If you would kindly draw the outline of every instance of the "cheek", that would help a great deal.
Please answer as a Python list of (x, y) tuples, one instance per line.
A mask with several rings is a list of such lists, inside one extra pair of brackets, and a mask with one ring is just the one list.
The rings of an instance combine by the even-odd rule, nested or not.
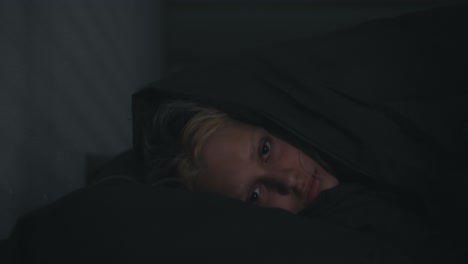
[(284, 141), (278, 138), (274, 137), (275, 141), (273, 141), (277, 144), (275, 144), (277, 157), (279, 161), (286, 161), (290, 163), (294, 163), (298, 162), (299, 154), (299, 149), (298, 149)]
[(308, 174), (313, 175), (314, 175), (319, 168), (319, 166), (317, 162), (316, 162), (307, 155), (301, 152), (300, 157), (300, 162), (301, 166)]
[(282, 168), (286, 167), (291, 169), (292, 167), (296, 170), (302, 172), (299, 174), (309, 175), (311, 175), (317, 167), (315, 162), (312, 160), (305, 154), (301, 151), (295, 147), (279, 139), (278, 138), (277, 144), (278, 158), (277, 156), (276, 164)]

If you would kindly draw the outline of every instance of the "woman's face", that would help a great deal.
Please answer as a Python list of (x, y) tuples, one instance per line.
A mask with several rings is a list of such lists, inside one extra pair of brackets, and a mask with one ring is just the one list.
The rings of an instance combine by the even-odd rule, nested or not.
[(272, 207), (281, 208), (291, 212), (296, 213), (303, 209), (315, 199), (321, 191), (328, 189), (338, 184), (338, 180), (312, 159), (284, 141), (270, 134), (262, 128), (240, 123), (235, 123), (228, 128), (211, 136), (204, 145), (201, 155), (202, 166), (205, 173), (200, 177), (199, 186), (203, 190), (216, 192), (230, 197), (255, 204), (262, 207)]

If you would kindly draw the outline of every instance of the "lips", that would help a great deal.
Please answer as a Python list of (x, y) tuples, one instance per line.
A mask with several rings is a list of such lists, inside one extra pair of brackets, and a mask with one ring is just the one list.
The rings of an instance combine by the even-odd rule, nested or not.
[(304, 195), (305, 205), (307, 206), (316, 199), (320, 191), (320, 183), (319, 178), (317, 175), (317, 168), (315, 168), (314, 173), (310, 176), (306, 185), (304, 188), (303, 197)]

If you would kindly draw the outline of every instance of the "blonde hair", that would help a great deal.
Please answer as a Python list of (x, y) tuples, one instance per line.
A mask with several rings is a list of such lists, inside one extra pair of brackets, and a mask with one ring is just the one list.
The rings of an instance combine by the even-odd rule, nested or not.
[(198, 113), (189, 120), (182, 131), (181, 141), (182, 151), (181, 155), (177, 161), (176, 167), (177, 175), (189, 190), (195, 190), (197, 187), (197, 181), (202, 173), (201, 158), (201, 153), (204, 145), (210, 137), (221, 130), (225, 129), (234, 121), (227, 114), (212, 108), (201, 108)]
[[(189, 190), (194, 191), (198, 189), (198, 181), (201, 177), (203, 173), (203, 168), (201, 162), (201, 152), (208, 139), (217, 133), (228, 128), (233, 124), (239, 122), (229, 116), (225, 113), (214, 108), (202, 106), (198, 103), (187, 101), (179, 100), (177, 101), (171, 101), (161, 105), (155, 114), (151, 128), (145, 139), (145, 175), (146, 180), (154, 184), (169, 182), (175, 182), (179, 185), (181, 184)], [(327, 170), (331, 172), (330, 168), (320, 157), (314, 150), (308, 152), (309, 156), (320, 164)]]

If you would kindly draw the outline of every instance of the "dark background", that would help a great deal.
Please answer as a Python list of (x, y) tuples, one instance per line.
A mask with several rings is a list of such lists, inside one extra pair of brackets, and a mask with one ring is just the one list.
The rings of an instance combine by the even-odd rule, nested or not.
[(169, 1), (133, 0), (1, 0), (0, 5), (0, 149), (0, 239), (8, 236), (18, 216), (51, 202), (64, 195), (85, 185), (94, 170), (113, 156), (131, 147), (132, 142), (131, 119), (131, 94), (149, 82), (161, 78), (165, 74), (201, 58), (259, 46), (282, 40), (315, 34), (349, 26), (378, 17), (384, 17), (457, 1), (337, 0), (308, 1), (286, 0), (227, 0), (219, 1), (175, 0)]

